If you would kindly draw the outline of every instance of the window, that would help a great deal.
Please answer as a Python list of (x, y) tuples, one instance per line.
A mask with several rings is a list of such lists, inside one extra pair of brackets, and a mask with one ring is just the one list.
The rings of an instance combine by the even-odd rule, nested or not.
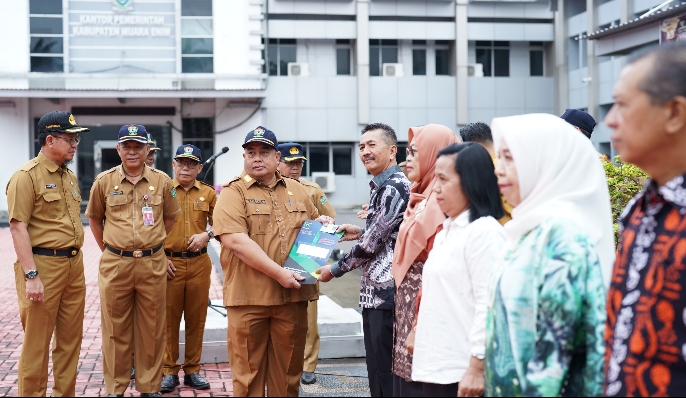
[(352, 75), (352, 67), (351, 46), (350, 40), (346, 39), (337, 39), (336, 42), (336, 75)]
[(51, 0), (30, 0), (30, 62), (31, 72), (50, 72), (57, 73), (64, 72), (63, 17), (62, 2)]
[[(214, 127), (212, 118), (182, 118), (182, 142), (185, 144), (190, 144), (194, 145), (200, 149), (204, 161), (214, 154)], [(206, 167), (198, 176), (197, 178), (212, 184), (214, 180), (214, 166), (205, 176), (207, 169)]]
[(426, 40), (413, 40), (412, 43), (413, 48), (412, 51), (413, 75), (418, 76), (426, 76)]
[(311, 176), (311, 172), (333, 172), (337, 175), (353, 175), (353, 150), (354, 144), (350, 143), (305, 143), (303, 145), (307, 159), (303, 171), (303, 176)]
[(268, 72), (270, 76), (288, 76), (288, 62), (296, 62), (296, 39), (269, 39), (268, 52), (268, 66), (269, 70)]
[(370, 47), (370, 76), (382, 76), (382, 65), (386, 63), (398, 63), (398, 40), (379, 40), (375, 39), (369, 41)]
[(509, 41), (476, 41), (476, 62), (483, 65), (484, 76), (488, 76), (505, 77), (509, 76)]
[(399, 163), (406, 161), (408, 144), (407, 142), (398, 142), (397, 147), (396, 162)]
[(530, 42), (530, 48), (529, 52), (530, 56), (530, 76), (544, 76), (544, 51), (542, 42)]
[(181, 5), (181, 52), (182, 56), (181, 63), (181, 69), (182, 73), (213, 73), (213, 25), (212, 0), (182, 0)]
[(435, 74), (438, 75), (450, 75), (450, 70), (451, 60), (450, 56), (451, 52), (449, 46), (449, 41), (445, 40), (437, 40), (435, 43), (435, 63), (436, 67)]

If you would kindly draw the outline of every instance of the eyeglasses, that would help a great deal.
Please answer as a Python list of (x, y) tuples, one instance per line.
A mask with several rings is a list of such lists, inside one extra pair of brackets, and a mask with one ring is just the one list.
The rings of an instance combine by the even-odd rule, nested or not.
[(187, 161), (176, 161), (176, 165), (182, 169), (188, 167), (186, 168), (192, 169), (196, 167), (200, 164), (199, 162)]
[(282, 160), (281, 162), (286, 164), (290, 167), (300, 167), (304, 165), (304, 161), (301, 159), (298, 160), (288, 161), (289, 162), (285, 161)]
[(79, 136), (74, 137), (76, 138), (66, 138), (59, 136), (54, 136), (52, 137), (57, 138), (62, 140), (69, 144), (71, 146), (78, 146), (81, 140), (81, 137)]
[(415, 157), (417, 150), (416, 149), (412, 147), (408, 147), (406, 150), (406, 153), (407, 157)]

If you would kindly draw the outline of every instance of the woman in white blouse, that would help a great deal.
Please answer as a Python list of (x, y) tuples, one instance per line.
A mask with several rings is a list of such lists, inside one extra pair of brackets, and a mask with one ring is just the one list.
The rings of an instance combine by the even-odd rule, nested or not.
[(416, 323), (412, 379), (424, 383), (424, 396), (482, 396), (484, 391), (484, 371), (485, 331), (489, 288), (505, 238), (503, 227), (496, 220), (504, 215), (493, 164), (488, 152), (478, 143), (452, 144), (439, 152), (436, 167), (436, 182), (433, 189), (440, 207), (448, 217), (441, 232), (437, 236), (423, 270), (423, 290)]

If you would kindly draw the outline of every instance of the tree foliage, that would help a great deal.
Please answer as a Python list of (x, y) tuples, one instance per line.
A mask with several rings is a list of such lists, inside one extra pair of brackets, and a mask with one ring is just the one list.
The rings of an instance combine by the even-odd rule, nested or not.
[(649, 177), (643, 170), (633, 164), (622, 162), (618, 155), (613, 162), (603, 158), (603, 165), (605, 170), (611, 202), (613, 220), (615, 237), (615, 244), (617, 244), (619, 236), (619, 229), (618, 224), (621, 213), (631, 199), (640, 192), (644, 184)]

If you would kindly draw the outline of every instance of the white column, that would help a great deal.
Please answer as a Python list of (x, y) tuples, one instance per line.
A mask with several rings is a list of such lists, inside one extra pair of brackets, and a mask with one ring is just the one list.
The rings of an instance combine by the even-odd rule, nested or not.
[(556, 89), (555, 104), (556, 114), (561, 115), (568, 107), (569, 100), (568, 83), (568, 68), (566, 48), (567, 46), (567, 24), (564, 0), (558, 0), (557, 10), (554, 15), (554, 21), (555, 37), (554, 41), (555, 63), (555, 69), (554, 74), (556, 83), (555, 85)]
[[(587, 40), (587, 58), (588, 76), (590, 80), (588, 84), (588, 113), (597, 120), (599, 116), (599, 111), (598, 106), (599, 100), (598, 79), (598, 61), (595, 55), (595, 41)], [(597, 30), (597, 9), (594, 0), (587, 0), (587, 35)]]
[(456, 37), (455, 46), (456, 68), (456, 121), (457, 125), (465, 125), (469, 123), (468, 104), (469, 97), (468, 86), (468, 16), (467, 16), (469, 0), (456, 0)]
[(632, 19), (633, 13), (633, 1), (631, 0), (620, 0), (620, 23), (624, 23), (628, 22), (628, 20)]
[(0, 181), (2, 181), (3, 187), (0, 191), (0, 217), (6, 216), (8, 208), (4, 187), (17, 169), (31, 158), (31, 146), (33, 145), (31, 124), (29, 113), (29, 102), (28, 98), (0, 98), (0, 123), (3, 127), (2, 131), (0, 135), (11, 150), (5, 151), (3, 155), (3, 166), (0, 170)]
[(357, 0), (357, 39), (356, 43), (357, 65), (358, 99), (358, 123), (363, 125), (369, 123), (370, 119), (370, 105), (369, 70), (370, 66), (369, 55), (369, 0)]

